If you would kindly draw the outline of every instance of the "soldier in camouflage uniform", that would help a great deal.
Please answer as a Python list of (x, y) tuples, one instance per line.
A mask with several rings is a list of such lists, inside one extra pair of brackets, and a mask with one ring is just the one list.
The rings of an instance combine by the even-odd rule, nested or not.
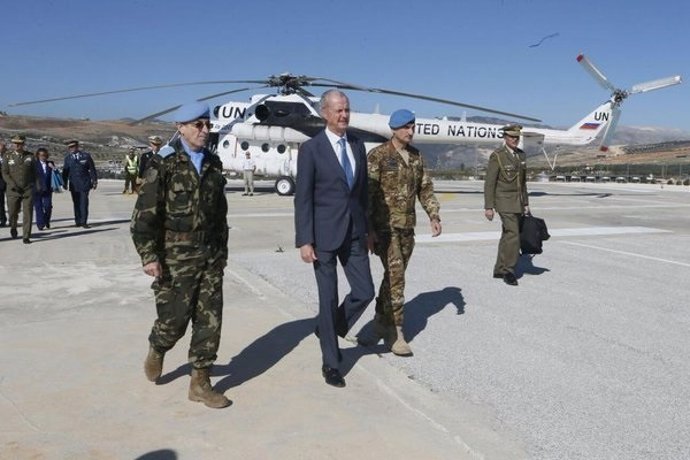
[(222, 289), (223, 271), (227, 261), (227, 203), (224, 192), (225, 181), (220, 159), (205, 149), (210, 127), (208, 106), (199, 102), (183, 106), (176, 112), (175, 119), (180, 136), (152, 157), (148, 165), (132, 217), (131, 228), (132, 240), (142, 260), (145, 273), (156, 278), (153, 284), (157, 310), (157, 317), (149, 337), (150, 347), (144, 366), (147, 378), (153, 382), (161, 375), (164, 355), (185, 333), (188, 323), (192, 320), (192, 334), (188, 357), (192, 367), (192, 377), (189, 390), (189, 400), (202, 402), (209, 407), (222, 408), (232, 404), (224, 395), (213, 390), (209, 378), (210, 369), (216, 359), (220, 341), (223, 303)]
[(412, 356), (412, 351), (403, 334), (405, 271), (414, 247), (414, 228), (416, 224), (415, 204), (417, 196), (430, 219), (432, 236), (439, 236), (442, 230), (439, 213), (439, 203), (434, 194), (432, 181), (425, 169), (422, 157), (419, 151), (411, 145), (415, 126), (415, 116), (411, 111), (402, 109), (395, 112), (390, 116), (389, 125), (393, 133), (391, 140), (374, 149), (368, 154), (370, 247), (381, 259), (384, 269), (383, 278), (376, 301), (376, 314), (374, 326), (374, 337), (360, 339), (365, 344), (376, 343), (382, 337), (395, 355)]
[(11, 237), (18, 238), (17, 226), (20, 207), (23, 215), (23, 244), (30, 244), (33, 207), (33, 193), (36, 181), (35, 160), (33, 153), (24, 150), (25, 137), (21, 135), (16, 135), (11, 140), (15, 147), (14, 151), (5, 154), (2, 164), (2, 174), (7, 187), (7, 195), (8, 209)]
[(494, 209), (499, 213), (502, 223), (502, 232), (493, 273), (494, 278), (502, 278), (506, 284), (514, 286), (518, 284), (514, 271), (518, 261), (520, 248), (519, 230), (521, 215), (529, 213), (528, 196), (526, 185), (526, 160), (525, 153), (518, 148), (522, 126), (515, 124), (502, 127), (504, 141), (504, 145), (493, 152), (489, 159), (484, 186), (485, 216), (490, 222), (494, 217)]

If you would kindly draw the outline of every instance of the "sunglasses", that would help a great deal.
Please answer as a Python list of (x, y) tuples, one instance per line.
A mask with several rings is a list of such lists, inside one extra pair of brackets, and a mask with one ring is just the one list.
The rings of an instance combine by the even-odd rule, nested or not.
[(201, 131), (204, 127), (210, 130), (213, 125), (208, 121), (197, 120), (194, 122), (189, 124), (193, 125), (197, 130)]

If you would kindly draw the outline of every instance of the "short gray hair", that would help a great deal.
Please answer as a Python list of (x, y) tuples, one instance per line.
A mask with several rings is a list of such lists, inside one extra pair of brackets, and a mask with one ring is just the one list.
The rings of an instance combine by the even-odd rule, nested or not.
[(329, 89), (323, 93), (320, 99), (319, 104), (320, 110), (322, 113), (327, 105), (328, 99), (335, 96), (342, 97), (349, 101), (348, 97), (345, 93), (338, 89)]

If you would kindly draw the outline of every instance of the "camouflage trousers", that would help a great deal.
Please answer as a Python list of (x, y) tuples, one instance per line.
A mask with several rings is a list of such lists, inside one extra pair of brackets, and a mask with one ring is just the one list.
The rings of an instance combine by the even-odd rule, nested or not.
[(403, 310), (404, 304), (405, 272), (415, 244), (414, 235), (414, 229), (394, 229), (390, 232), (377, 233), (378, 240), (375, 246), (375, 252), (381, 259), (384, 269), (383, 277), (376, 300), (376, 313), (382, 315), (386, 323), (402, 327), (404, 316)]
[(162, 263), (163, 276), (151, 285), (154, 290), (157, 312), (157, 316), (149, 337), (149, 341), (153, 348), (162, 354), (172, 348), (179, 339), (183, 337), (190, 321), (192, 322), (192, 335), (188, 355), (189, 361), (194, 368), (200, 369), (210, 367), (216, 359), (220, 342), (223, 304), (222, 284), (223, 280), (223, 267), (212, 267), (205, 258)]

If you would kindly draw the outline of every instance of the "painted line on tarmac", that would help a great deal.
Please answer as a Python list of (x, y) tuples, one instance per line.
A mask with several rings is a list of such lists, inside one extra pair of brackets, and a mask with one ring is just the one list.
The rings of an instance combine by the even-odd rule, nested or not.
[(690, 263), (686, 263), (672, 260), (666, 259), (635, 253), (596, 246), (573, 242), (565, 241), (564, 244), (598, 250), (617, 254), (630, 256), (658, 262), (666, 263), (690, 268)]
[[(589, 227), (573, 228), (549, 229), (550, 236), (559, 237), (592, 236), (601, 236), (631, 234), (670, 233), (670, 231), (666, 230), (648, 227), (632, 226), (627, 227), (622, 226), (620, 227)], [(444, 233), (438, 237), (434, 238), (429, 234), (418, 235), (416, 238), (416, 243), (421, 244), (461, 242), (498, 240), (500, 237), (500, 231), (490, 231), (488, 232)]]
[[(377, 377), (364, 367), (357, 364), (358, 368), (369, 376), (370, 379), (374, 380), (380, 389), (390, 397), (396, 400), (406, 409), (425, 420), (437, 430), (446, 434), (450, 434), (450, 431), (442, 424), (438, 422), (421, 410), (416, 408), (407, 402), (393, 389), (384, 383), (381, 379)], [(484, 455), (471, 447), (458, 435), (453, 435), (453, 439), (466, 453), (479, 460), (484, 460)]]

